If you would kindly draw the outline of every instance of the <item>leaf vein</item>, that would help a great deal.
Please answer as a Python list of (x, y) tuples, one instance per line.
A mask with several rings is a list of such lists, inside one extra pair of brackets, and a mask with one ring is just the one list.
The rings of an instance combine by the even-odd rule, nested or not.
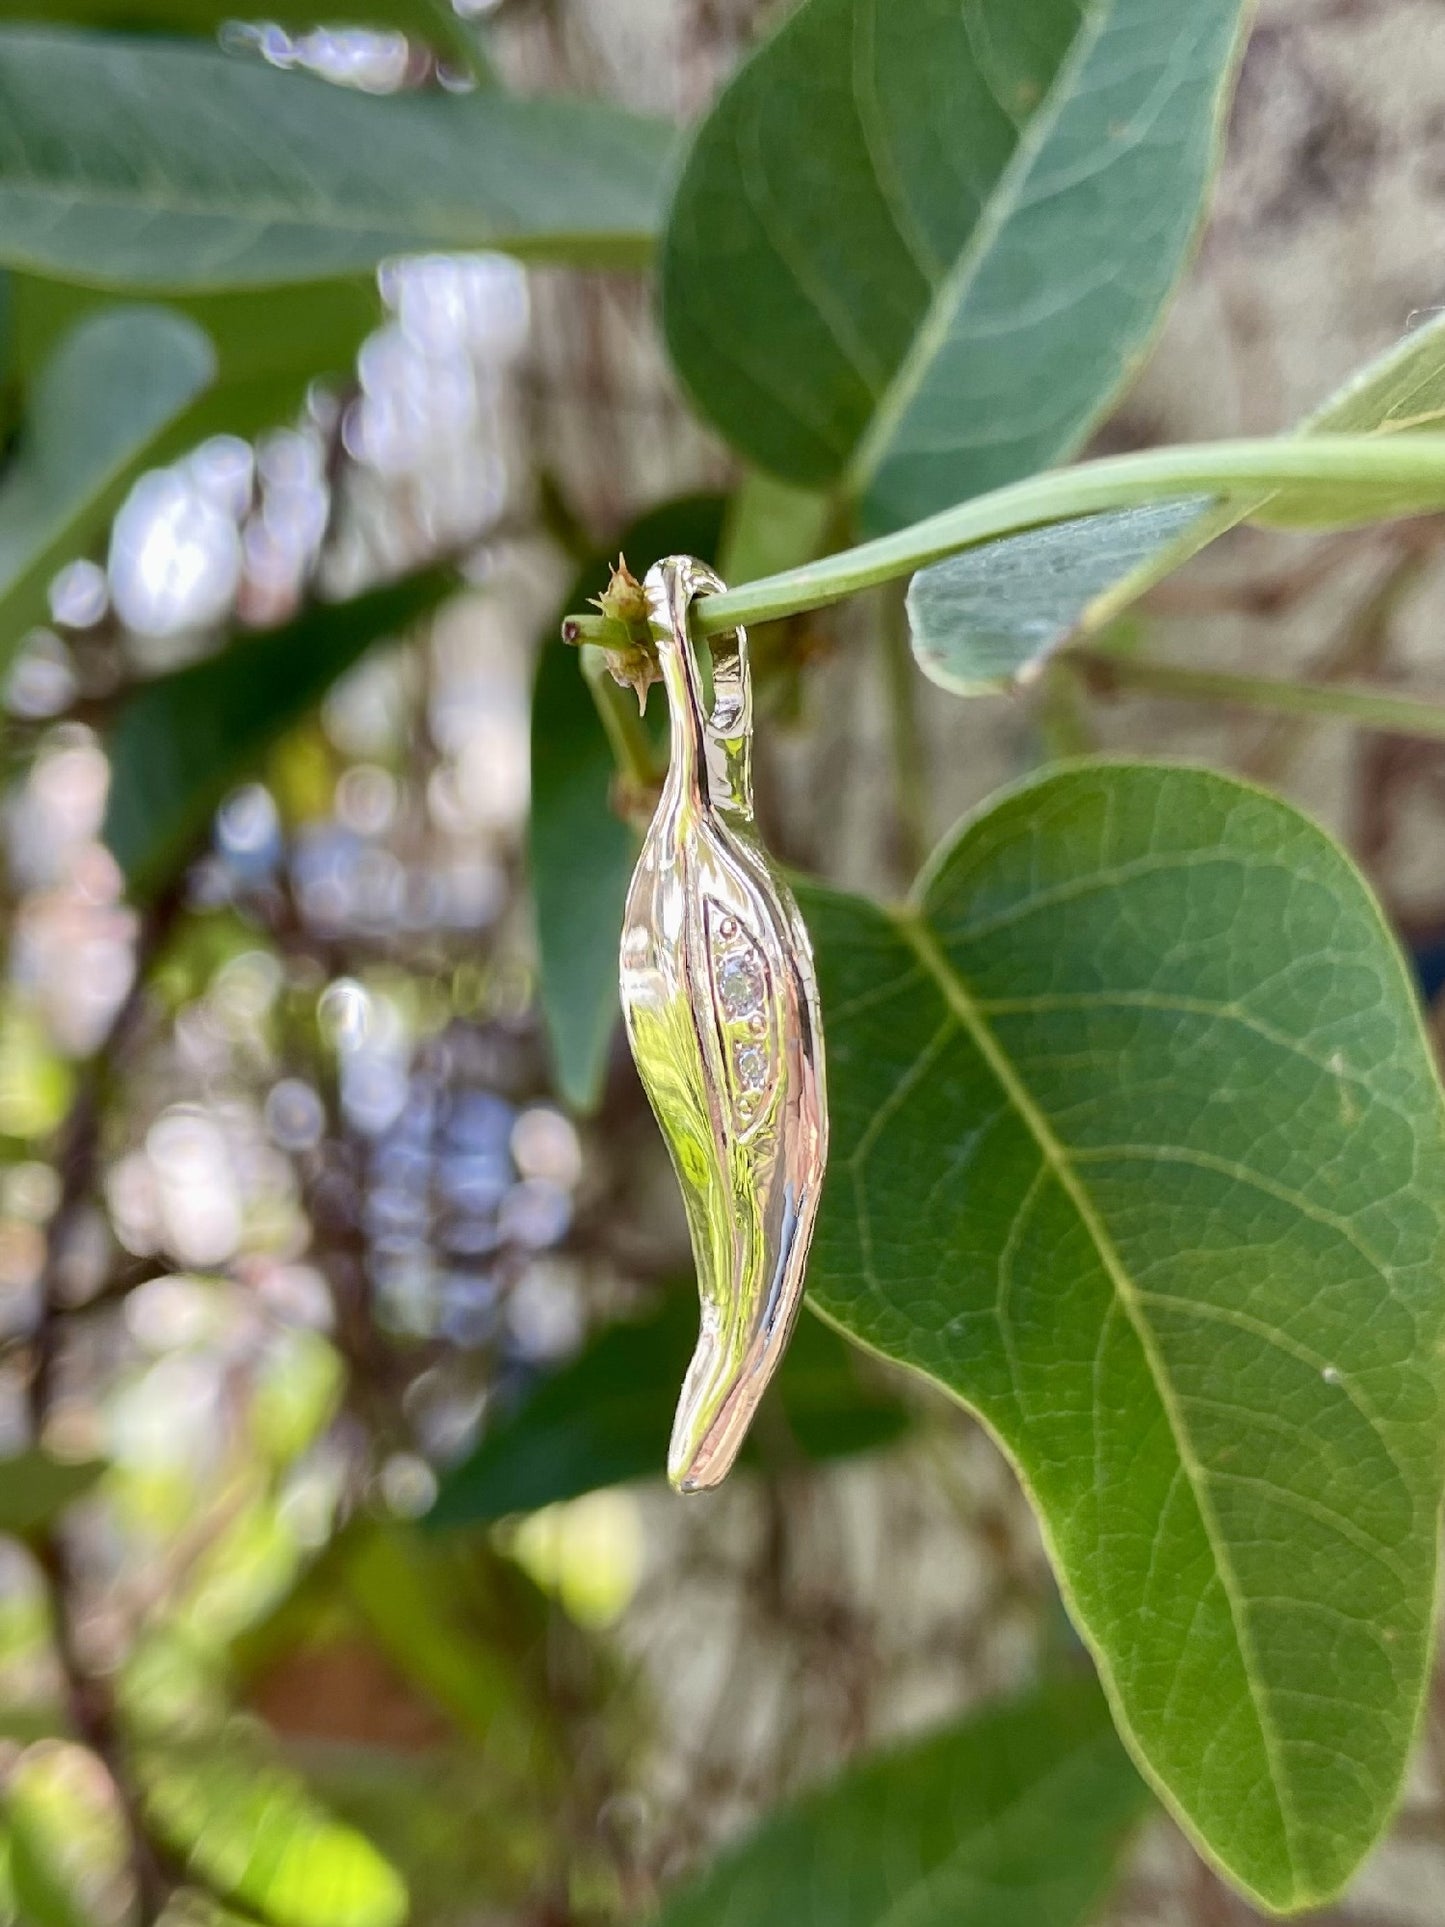
[(1186, 1476), (1229, 1611), (1250, 1708), (1268, 1768), (1271, 1790), (1279, 1819), (1281, 1846), (1292, 1880), (1299, 1880), (1301, 1865), (1281, 1737), (1272, 1715), (1249, 1620), (1248, 1601), (1212, 1501), (1207, 1470), (1200, 1460), (1136, 1288), (1089, 1193), (1063, 1145), (976, 1006), (968, 987), (950, 966), (930, 928), (916, 915), (900, 914), (899, 931), (935, 983), (946, 1009), (973, 1043), (1030, 1132), (1091, 1240), (1119, 1307), (1135, 1332)]

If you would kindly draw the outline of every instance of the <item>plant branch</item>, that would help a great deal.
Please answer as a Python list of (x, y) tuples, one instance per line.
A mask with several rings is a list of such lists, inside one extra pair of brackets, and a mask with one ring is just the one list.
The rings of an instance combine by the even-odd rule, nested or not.
[(916, 684), (904, 597), (895, 586), (884, 597), (880, 617), (880, 638), (888, 711), (900, 860), (905, 874), (911, 878), (921, 866), (929, 848), (925, 751), (916, 703)]
[[(616, 682), (608, 669), (604, 653), (599, 649), (583, 649), (581, 666), (619, 770), (629, 783), (644, 791), (654, 788), (661, 778), (662, 770), (633, 695)], [(625, 638), (626, 632), (621, 623), (617, 625)]]
[(1431, 740), (1445, 740), (1445, 700), (1393, 694), (1364, 685), (1308, 683), (1179, 666), (1082, 649), (1070, 650), (1063, 659), (1084, 672), (1093, 688), (1104, 691), (1131, 690), (1188, 700), (1233, 704), (1299, 718), (1311, 717), (1353, 722), (1363, 727)]
[[(1042, 473), (970, 500), (896, 532), (805, 565), (698, 600), (692, 613), (694, 632), (700, 640), (743, 624), (785, 618), (909, 574), (964, 549), (1039, 526), (1108, 510), (1198, 497), (1201, 513), (1214, 500), (1238, 500), (1251, 514), (1264, 515), (1275, 492), (1303, 492), (1297, 526), (1356, 524), (1423, 512), (1445, 504), (1445, 434), (1423, 433), (1407, 435), (1320, 435), (1228, 441), (1169, 447), (1114, 456)], [(564, 640), (620, 646), (647, 639), (586, 615), (573, 615), (563, 623)]]
[[(148, 912), (137, 943), (134, 979), (100, 1046), (84, 1069), (60, 1135), (56, 1156), (61, 1193), (48, 1229), (27, 1393), (28, 1414), (34, 1443), (41, 1446), (52, 1407), (64, 1312), (64, 1266), (67, 1247), (98, 1179), (102, 1100), (110, 1072), (142, 1017), (148, 973), (175, 920), (183, 895), (179, 880)], [(75, 1578), (69, 1545), (58, 1522), (37, 1533), (31, 1546), (45, 1585), (55, 1649), (73, 1729), (107, 1769), (126, 1823), (131, 1870), (144, 1922), (158, 1920), (177, 1884), (148, 1834), (139, 1795), (131, 1784), (110, 1690), (85, 1664), (76, 1635), (74, 1608)]]
[[(51, 1414), (65, 1317), (64, 1264), (73, 1232), (98, 1183), (102, 1110), (107, 1088), (143, 1017), (148, 979), (185, 902), (183, 867), (146, 911), (137, 941), (133, 982), (80, 1078), (56, 1148), (61, 1194), (48, 1228), (27, 1392), (27, 1409), (33, 1442), (40, 1446)], [(53, 1643), (72, 1732), (105, 1766), (125, 1825), (129, 1865), (143, 1927), (155, 1927), (176, 1895), (199, 1884), (188, 1867), (149, 1829), (142, 1792), (135, 1784), (113, 1692), (86, 1662), (78, 1636), (75, 1609), (77, 1579), (71, 1549), (60, 1522), (53, 1522), (34, 1535), (30, 1543), (45, 1589)], [(227, 1897), (225, 1907), (241, 1921), (261, 1918)]]
[[(1410, 545), (1400, 550), (1360, 606), (1347, 618), (1327, 649), (1305, 671), (1311, 681), (1323, 683), (1378, 671), (1388, 656), (1394, 622), (1400, 609), (1434, 565), (1435, 555), (1427, 548)], [(1269, 784), (1277, 781), (1310, 731), (1310, 719), (1286, 717), (1273, 720), (1244, 765), (1246, 772)]]

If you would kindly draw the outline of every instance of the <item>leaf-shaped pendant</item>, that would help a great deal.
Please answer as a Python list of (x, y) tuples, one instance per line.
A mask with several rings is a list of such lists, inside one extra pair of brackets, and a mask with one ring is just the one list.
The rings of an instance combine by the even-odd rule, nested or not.
[(670, 766), (630, 887), (621, 944), (621, 996), (633, 1057), (673, 1159), (685, 1202), (701, 1300), (700, 1334), (674, 1421), (668, 1464), (669, 1479), (683, 1492), (715, 1487), (728, 1473), (796, 1321), (826, 1161), (827, 1119), (822, 1031), (810, 943), (794, 898), (757, 839), (751, 788), (751, 688), (745, 632), (722, 638), (712, 653), (712, 701), (708, 706), (687, 620), (692, 599), (724, 585), (693, 558), (673, 557), (654, 565), (643, 584), (670, 708)]

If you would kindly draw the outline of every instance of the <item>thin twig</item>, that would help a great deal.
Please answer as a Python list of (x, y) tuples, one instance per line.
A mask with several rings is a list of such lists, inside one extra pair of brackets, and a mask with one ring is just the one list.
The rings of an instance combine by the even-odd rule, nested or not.
[[(52, 1410), (65, 1311), (64, 1270), (67, 1247), (97, 1183), (103, 1098), (109, 1076), (142, 1018), (148, 972), (171, 929), (183, 897), (179, 882), (149, 909), (137, 942), (134, 979), (101, 1044), (82, 1073), (56, 1149), (61, 1193), (48, 1229), (27, 1396), (31, 1433), (37, 1446), (42, 1442)], [(145, 1924), (157, 1921), (178, 1883), (148, 1832), (139, 1795), (130, 1780), (111, 1690), (86, 1665), (77, 1640), (74, 1602), (76, 1575), (64, 1529), (56, 1522), (35, 1535), (32, 1548), (46, 1588), (55, 1651), (73, 1730), (107, 1768), (126, 1824), (130, 1867)]]
[(1145, 606), (1152, 616), (1175, 617), (1230, 613), (1270, 616), (1281, 614), (1319, 589), (1327, 576), (1359, 554), (1364, 543), (1378, 541), (1379, 529), (1369, 527), (1333, 533), (1312, 544), (1306, 557), (1282, 568), (1256, 576), (1211, 582), (1176, 576), (1155, 585), (1148, 593)]
[(927, 760), (917, 709), (917, 680), (910, 642), (908, 621), (901, 584), (895, 584), (883, 593), (879, 627), (892, 754), (898, 849), (901, 869), (910, 880), (920, 867), (929, 847)]
[[(1401, 606), (1432, 567), (1436, 558), (1428, 549), (1410, 545), (1395, 555), (1389, 567), (1308, 671), (1310, 680), (1321, 683), (1379, 671), (1387, 661), (1394, 622)], [(1310, 736), (1310, 721), (1291, 718), (1273, 721), (1244, 765), (1246, 773), (1263, 782), (1278, 782), (1295, 754)]]
[(1081, 648), (1069, 651), (1069, 659), (1087, 674), (1091, 686), (1099, 692), (1129, 691), (1269, 711), (1281, 715), (1341, 721), (1418, 739), (1445, 740), (1445, 696), (1433, 699), (1361, 685), (1310, 683), (1189, 667)]

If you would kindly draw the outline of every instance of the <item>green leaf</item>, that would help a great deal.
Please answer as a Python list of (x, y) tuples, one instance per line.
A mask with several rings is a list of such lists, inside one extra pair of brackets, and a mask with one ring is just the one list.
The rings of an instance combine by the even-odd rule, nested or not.
[(1301, 433), (1389, 433), (1440, 427), (1445, 421), (1445, 314), (1436, 313), (1357, 371), (1299, 425)]
[(453, 1722), (460, 1733), (519, 1767), (525, 1760), (535, 1772), (555, 1767), (550, 1736), (542, 1727), (515, 1658), (498, 1640), (485, 1640), (460, 1606), (458, 1575), (448, 1568), (444, 1549), (414, 1533), (396, 1528), (366, 1532), (344, 1560), (344, 1586), (378, 1643), (403, 1676), (417, 1685)]
[(1004, 690), (1042, 663), (1074, 627), (1082, 605), (1196, 528), (1211, 505), (1206, 498), (1192, 498), (1056, 523), (962, 553), (915, 575), (908, 590), (907, 611), (914, 656), (928, 678), (959, 695), (978, 695)]
[(816, 1305), (858, 1339), (938, 1380), (981, 1414), (1015, 1462), (1037, 1509), (1060, 1581), (1134, 1755), (1204, 1852), (1269, 1907), (1295, 1909), (1337, 1894), (1385, 1824), (1399, 1791), (1430, 1658), (1439, 1499), (1445, 1117), (1411, 982), (1369, 892), (1342, 852), (1287, 805), (1233, 779), (1184, 767), (1075, 765), (1011, 792), (941, 849), (904, 912), (811, 890), (803, 901), (816, 944), (828, 1042), (833, 1149), (810, 1277)]
[[(159, 439), (150, 459), (167, 460), (215, 432), (250, 436), (296, 415), (314, 379), (351, 375), (360, 344), (383, 316), (375, 275), (348, 279), (270, 289), (172, 297), (161, 312), (185, 316), (204, 331), (215, 350), (214, 380)], [(87, 316), (113, 307), (113, 297), (99, 291), (21, 274), (14, 277), (15, 358), (23, 379), (31, 378), (61, 334)]]
[[(961, 554), (921, 572), (910, 587), (909, 606), (915, 653), (926, 676), (959, 694), (978, 694), (1008, 686), (1077, 633), (1096, 633), (1154, 585), (1242, 520), (1308, 520), (1312, 500), (1306, 491), (1231, 500), (1160, 503), (1099, 514), (1043, 532), (1031, 532)], [(1360, 371), (1299, 426), (1298, 434), (1373, 434), (1439, 428), (1445, 419), (1445, 317), (1435, 317)]]
[(826, 535), (833, 508), (825, 495), (793, 487), (760, 470), (746, 477), (730, 499), (718, 560), (719, 573), (728, 581), (747, 581), (807, 562), (827, 546)]
[(263, 635), (238, 637), (220, 654), (142, 686), (122, 705), (107, 744), (113, 772), (103, 834), (137, 899), (151, 896), (187, 858), (214, 808), (233, 784), (252, 771), (272, 741), (318, 702), (330, 684), (380, 640), (399, 635), (456, 589), (452, 572), (438, 568), (339, 604), (313, 606), (282, 627)]
[(277, 1927), (398, 1927), (408, 1916), (407, 1892), (398, 1874), (360, 1832), (329, 1817), (297, 1777), (281, 1766), (245, 1727), (237, 1722), (202, 1741), (149, 1744), (138, 1753), (148, 1819), (169, 1850), (182, 1859), (210, 1892), (243, 1905)]
[[(445, 1527), (484, 1522), (636, 1479), (662, 1476), (675, 1401), (697, 1336), (697, 1308), (691, 1289), (673, 1291), (656, 1314), (644, 1321), (607, 1327), (574, 1361), (549, 1378), (511, 1416), (489, 1429), (473, 1454), (445, 1475), (427, 1525)], [(796, 1332), (744, 1463), (759, 1464), (780, 1432), (808, 1458), (826, 1459), (874, 1449), (898, 1436), (906, 1422), (900, 1406), (861, 1382), (848, 1346), (814, 1319), (804, 1318)]]
[(49, 1525), (65, 1507), (91, 1490), (106, 1468), (101, 1461), (63, 1462), (36, 1448), (30, 1448), (0, 1461), (0, 1533), (26, 1537)]
[(994, 1706), (948, 1730), (867, 1763), (774, 1817), (662, 1909), (656, 1927), (852, 1927), (1072, 1927), (1086, 1919), (1111, 1885), (1123, 1850), (1148, 1798), (1110, 1726), (1107, 1706), (1094, 1681), (1083, 1678), (1050, 1683), (1015, 1701)]
[(1294, 520), (1314, 526), (1354, 526), (1445, 506), (1445, 432), (1389, 436), (1322, 434), (1190, 444), (1107, 457), (1045, 472), (957, 505), (905, 529), (701, 600), (693, 611), (693, 632), (701, 637), (815, 608), (922, 569), (955, 553), (1017, 532), (1121, 506), (1156, 505), (1203, 494), (1245, 503), (1249, 514), (1266, 497), (1288, 500)]
[(6, 666), (27, 630), (45, 612), (47, 587), (56, 570), (97, 536), (163, 435), (213, 379), (214, 357), (209, 341), (194, 323), (156, 308), (113, 308), (82, 322), (63, 340), (42, 369), (30, 395), (16, 451), (0, 482), (0, 671)]
[[(528, 860), (536, 916), (541, 1000), (559, 1091), (573, 1109), (589, 1113), (600, 1100), (610, 1043), (618, 1024), (617, 960), (626, 891), (638, 851), (638, 839), (611, 806), (615, 761), (575, 651), (557, 646), (555, 622), (544, 633), (533, 694), (531, 734), (531, 807), (528, 836)], [(716, 553), (725, 508), (721, 497), (697, 495), (657, 507), (633, 522), (609, 552), (630, 554), (639, 571), (663, 554), (688, 552), (709, 561)], [(599, 556), (581, 571), (563, 607), (578, 606), (607, 586), (610, 558)], [(664, 704), (654, 709), (654, 727), (662, 726)]]
[(107, 1795), (106, 1781), (92, 1754), (74, 1744), (47, 1738), (38, 1741), (9, 1762), (4, 1793), (4, 1817), (8, 1827), (9, 1874), (22, 1927), (96, 1927), (97, 1921), (115, 1918), (115, 1903), (124, 1889), (128, 1845), (122, 1816)]
[(1042, 467), (1076, 444), (1139, 360), (1194, 233), (1216, 150), (1219, 119), (1240, 40), (1241, 0), (1042, 0), (1025, 10), (1012, 0), (808, 0), (738, 73), (700, 132), (680, 182), (663, 256), (664, 320), (674, 359), (703, 409), (750, 459), (803, 486), (841, 484), (868, 529), (889, 529)]
[(75, 1881), (66, 1879), (57, 1864), (56, 1842), (13, 1800), (9, 1805), (9, 1876), (16, 1904), (25, 1927), (94, 1927), (94, 1923), (75, 1890)]
[(672, 130), (600, 104), (514, 97), (489, 89), (460, 97), (437, 92), (374, 98), (192, 44), (18, 29), (0, 30), (0, 263), (95, 286), (198, 292), (314, 281), (359, 273), (394, 253), (492, 247), (533, 259), (633, 266), (645, 260), (658, 227)]

